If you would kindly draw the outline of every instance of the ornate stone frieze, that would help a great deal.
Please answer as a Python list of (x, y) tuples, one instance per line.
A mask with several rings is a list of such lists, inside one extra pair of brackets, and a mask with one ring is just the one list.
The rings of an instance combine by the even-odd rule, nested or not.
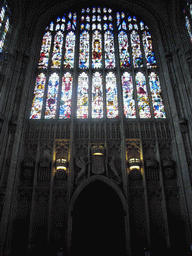
[(148, 188), (148, 198), (150, 199), (154, 199), (155, 198), (159, 200), (162, 200), (162, 188), (160, 187), (152, 187)]

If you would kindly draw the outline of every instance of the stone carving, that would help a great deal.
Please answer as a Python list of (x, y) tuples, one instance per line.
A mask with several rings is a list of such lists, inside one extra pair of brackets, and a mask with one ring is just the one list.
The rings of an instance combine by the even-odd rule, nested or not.
[(112, 155), (112, 157), (110, 161), (110, 162), (107, 163), (109, 167), (109, 168), (113, 173), (117, 179), (118, 180), (114, 180), (118, 183), (122, 182), (121, 181), (121, 180), (117, 172), (115, 164), (115, 155)]
[(87, 168), (87, 166), (90, 162), (85, 160), (88, 158), (84, 155), (82, 156), (76, 157), (75, 160), (76, 165), (81, 169), (77, 176), (76, 180), (76, 184), (79, 184), (80, 180), (81, 182), (82, 176), (84, 176)]

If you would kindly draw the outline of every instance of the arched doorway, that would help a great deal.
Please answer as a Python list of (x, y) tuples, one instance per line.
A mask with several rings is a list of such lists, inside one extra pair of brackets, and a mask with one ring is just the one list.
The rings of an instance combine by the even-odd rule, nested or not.
[(71, 250), (70, 256), (81, 255), (87, 256), (90, 255), (100, 255), (98, 256), (107, 255), (126, 255), (125, 221), (124, 220), (125, 212), (123, 209), (122, 203), (119, 196), (113, 188), (104, 182), (100, 180), (96, 180), (85, 187), (76, 199), (72, 213), (73, 224), (72, 233), (72, 239)]

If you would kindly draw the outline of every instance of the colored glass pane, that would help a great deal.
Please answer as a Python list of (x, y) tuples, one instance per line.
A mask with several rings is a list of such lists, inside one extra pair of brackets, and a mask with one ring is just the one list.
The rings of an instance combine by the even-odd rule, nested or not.
[(80, 39), (79, 56), (79, 67), (82, 68), (88, 68), (89, 66), (89, 33), (87, 31), (83, 31), (80, 35)]
[(155, 56), (153, 51), (151, 35), (149, 32), (150, 31), (143, 31), (142, 36), (144, 49), (146, 61), (147, 67), (148, 68), (156, 67), (156, 61)]
[(143, 30), (144, 30), (144, 24), (141, 20), (140, 25), (140, 29)]
[(118, 11), (116, 15), (117, 21), (117, 26), (121, 25), (120, 24), (120, 15)]
[(148, 94), (146, 86), (146, 80), (144, 74), (140, 72), (139, 71), (136, 75), (135, 79), (136, 83), (137, 93), (137, 97), (139, 112), (139, 117), (142, 118), (150, 118), (151, 116), (149, 103)]
[(77, 94), (77, 118), (87, 118), (88, 116), (88, 76), (87, 74), (83, 72), (83, 73), (79, 75), (78, 81)]
[(59, 31), (60, 32), (56, 33), (54, 40), (54, 44), (52, 56), (52, 61), (51, 68), (59, 68), (61, 64), (62, 53), (63, 39), (63, 34)]
[(53, 31), (54, 25), (54, 23), (52, 21), (50, 24), (50, 30)]
[(77, 20), (77, 14), (75, 12), (73, 15), (73, 24), (76, 28), (76, 26), (77, 22), (76, 24)]
[(102, 81), (102, 77), (100, 73), (98, 72), (97, 72), (93, 74), (92, 83), (92, 118), (102, 118), (103, 116), (103, 94)]
[(117, 89), (116, 78), (114, 73), (111, 72), (107, 74), (106, 79), (106, 102), (107, 114), (107, 118), (117, 118), (118, 116), (118, 106), (117, 93)]
[(5, 7), (2, 7), (0, 15), (0, 26), (1, 26), (4, 18), (5, 12)]
[(46, 32), (43, 37), (43, 39), (40, 53), (40, 57), (38, 65), (39, 68), (47, 68), (48, 66), (50, 50), (51, 44), (52, 36), (50, 32)]
[(98, 30), (97, 30), (93, 32), (92, 39), (92, 67), (95, 68), (100, 68), (102, 65), (102, 41), (101, 32)]
[(44, 90), (45, 88), (46, 76), (42, 73), (37, 76), (36, 81), (34, 92), (33, 100), (32, 105), (30, 117), (30, 119), (40, 119), (41, 117), (42, 108), (43, 104)]
[(154, 114), (155, 118), (164, 118), (166, 117), (164, 109), (164, 107), (161, 94), (161, 90), (160, 81), (158, 75), (154, 72), (152, 72), (149, 76), (149, 81), (151, 94), (153, 106)]
[(101, 24), (100, 23), (97, 25), (97, 29), (101, 30)]
[(130, 35), (131, 43), (132, 50), (133, 62), (135, 68), (140, 67), (144, 66), (143, 65), (142, 55), (140, 41), (139, 35), (137, 31), (133, 30)]
[(92, 17), (92, 21), (95, 22), (96, 20), (96, 16), (94, 14)]
[(192, 34), (190, 22), (188, 17), (186, 15), (185, 19), (187, 30), (190, 37), (190, 41), (192, 42)]
[(2, 34), (2, 37), (0, 41), (0, 51), (1, 53), (4, 45), (5, 40), (9, 27), (9, 18), (7, 18), (6, 24), (4, 30)]
[(107, 30), (108, 28), (108, 24), (105, 23), (103, 26), (104, 30)]
[(136, 116), (135, 102), (134, 97), (133, 85), (132, 78), (130, 74), (131, 73), (125, 72), (122, 76), (122, 86), (123, 96), (124, 110), (124, 114), (126, 118), (135, 118)]
[(62, 119), (66, 119), (71, 117), (71, 106), (72, 90), (72, 86), (73, 80), (72, 76), (69, 72), (67, 73), (66, 73), (62, 79), (62, 85), (61, 94), (60, 107), (59, 118)]
[(127, 34), (123, 31), (121, 31), (118, 35), (119, 48), (120, 66), (121, 68), (125, 68), (130, 67), (130, 59), (128, 47), (128, 38)]
[(64, 68), (73, 68), (74, 64), (74, 58), (75, 44), (75, 40), (76, 38), (74, 32), (73, 33), (72, 31), (68, 33), (66, 37), (65, 51), (64, 64)]
[(70, 21), (67, 23), (67, 30), (70, 30), (72, 27), (72, 25)]
[(126, 29), (126, 24), (124, 20), (122, 23), (122, 27), (125, 31)]
[(105, 67), (108, 68), (114, 68), (115, 66), (115, 57), (114, 40), (113, 33), (110, 31), (106, 31), (104, 35), (105, 49)]
[(48, 85), (47, 97), (46, 102), (45, 119), (50, 119), (55, 118), (56, 114), (57, 99), (58, 95), (59, 78), (58, 74), (54, 73), (50, 76), (49, 80)]

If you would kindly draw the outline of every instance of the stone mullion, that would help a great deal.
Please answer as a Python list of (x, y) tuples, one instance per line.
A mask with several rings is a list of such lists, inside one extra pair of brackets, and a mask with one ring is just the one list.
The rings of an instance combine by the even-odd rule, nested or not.
[[(164, 223), (165, 232), (166, 236), (165, 235), (166, 240), (167, 248), (170, 248), (170, 238), (168, 222), (167, 208), (166, 203), (165, 191), (163, 177), (162, 171), (162, 167), (161, 164), (159, 164), (159, 178), (160, 186), (162, 189), (162, 207)], [(156, 153), (157, 161), (160, 163), (161, 163), (161, 159), (159, 145), (158, 140), (156, 140)]]
[(40, 140), (38, 140), (38, 144), (36, 156), (35, 170), (33, 186), (32, 200), (31, 207), (30, 221), (29, 226), (29, 236), (28, 249), (30, 250), (32, 249), (31, 245), (32, 243), (31, 244), (32, 240), (31, 242), (32, 236), (33, 223), (34, 211), (35, 205), (36, 201), (35, 203), (36, 191), (37, 183), (38, 169), (38, 165), (40, 157)]

